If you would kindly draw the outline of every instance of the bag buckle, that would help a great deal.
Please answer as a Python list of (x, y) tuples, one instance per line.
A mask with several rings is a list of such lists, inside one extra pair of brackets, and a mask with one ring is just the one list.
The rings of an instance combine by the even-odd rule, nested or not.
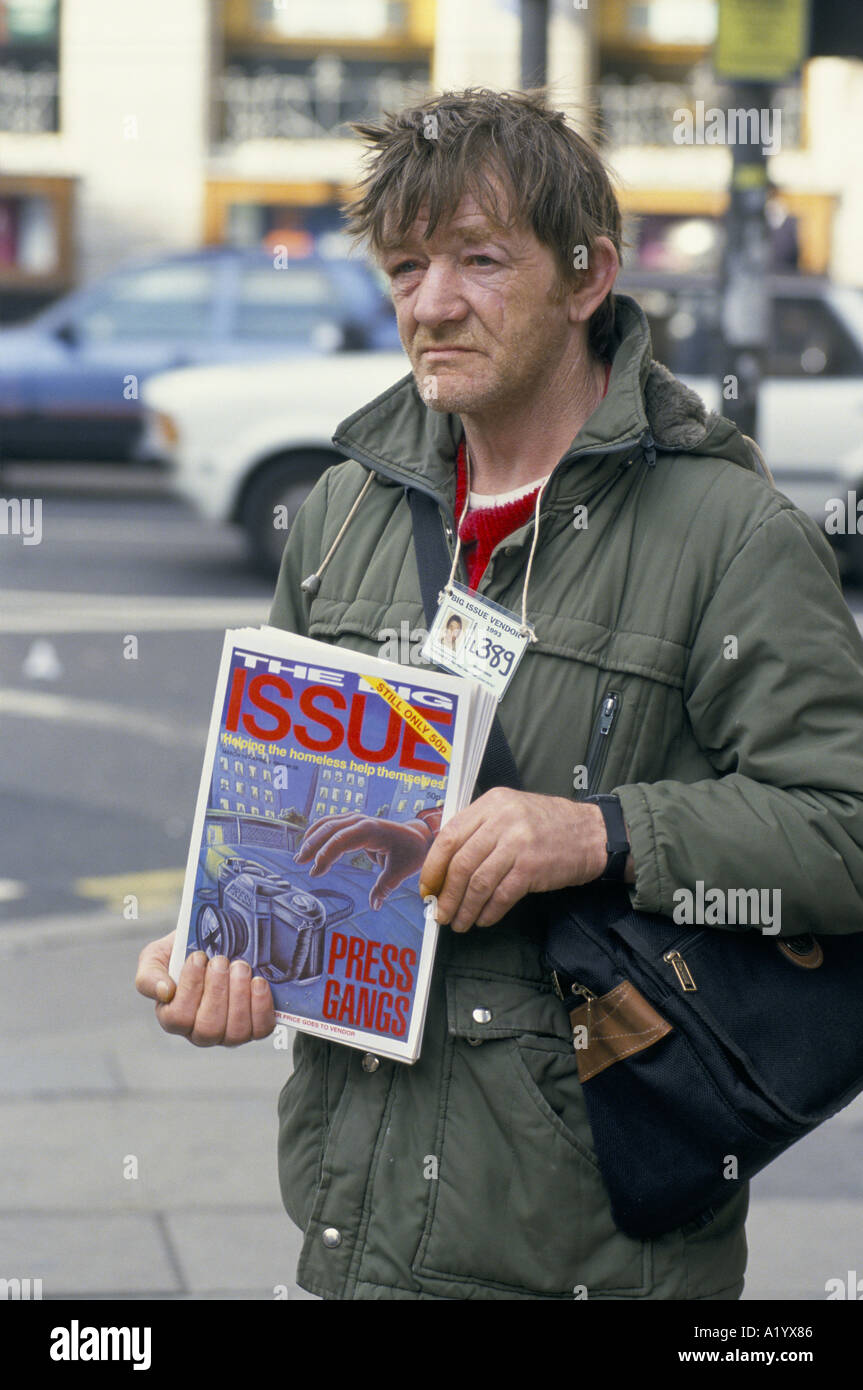
[(571, 1023), (574, 1010), (582, 1005), (576, 1004), (575, 995), (581, 995), (587, 1004), (587, 1017), (586, 1024), (577, 1025), (573, 1023), (573, 1046), (585, 1047), (584, 1041), (575, 1044), (576, 1026), (586, 1027), (589, 1041), (591, 1018), (591, 1003), (598, 997), (589, 988), (575, 980), (564, 976), (568, 991), (565, 994), (557, 970), (551, 971), (555, 991), (567, 1009)]

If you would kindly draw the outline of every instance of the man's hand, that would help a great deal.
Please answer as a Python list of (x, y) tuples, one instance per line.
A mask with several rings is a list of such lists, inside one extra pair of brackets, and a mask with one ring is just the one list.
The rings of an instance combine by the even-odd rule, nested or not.
[(437, 920), (462, 933), (475, 924), (481, 927), (496, 924), (525, 894), (583, 884), (601, 877), (607, 862), (605, 821), (598, 805), (573, 802), (563, 798), (498, 788), (487, 792), (453, 818), (438, 835), (424, 863), (420, 878), (420, 894), (435, 894), (438, 899)]
[(330, 816), (317, 821), (306, 831), (295, 858), (297, 863), (306, 863), (313, 858), (310, 877), (326, 873), (343, 854), (364, 850), (381, 871), (370, 892), (369, 901), (371, 909), (378, 910), (391, 892), (406, 878), (417, 872), (423, 863), (433, 834), (421, 820), (401, 823), (355, 813), (347, 816)]
[(140, 993), (156, 1001), (156, 1016), (165, 1032), (184, 1034), (194, 1045), (204, 1047), (222, 1044), (228, 1047), (267, 1037), (275, 1028), (275, 1016), (269, 984), (261, 977), (252, 977), (250, 965), (244, 961), (229, 962), (223, 955), (208, 960), (203, 951), (194, 952), (185, 960), (177, 987), (167, 971), (175, 934), (173, 933), (146, 946), (140, 954), (135, 984)]

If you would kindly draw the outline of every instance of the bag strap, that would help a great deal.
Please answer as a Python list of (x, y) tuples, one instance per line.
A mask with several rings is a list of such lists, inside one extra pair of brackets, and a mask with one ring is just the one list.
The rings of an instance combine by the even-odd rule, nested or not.
[[(429, 494), (413, 489), (406, 489), (407, 499), (411, 510), (414, 542), (422, 598), (427, 626), (431, 627), (437, 612), (439, 594), (448, 576), (451, 563), (437, 503)], [(505, 786), (515, 790), (522, 789), (516, 763), (497, 714), (494, 719), (477, 779), (478, 783), (485, 791), (495, 786)]]

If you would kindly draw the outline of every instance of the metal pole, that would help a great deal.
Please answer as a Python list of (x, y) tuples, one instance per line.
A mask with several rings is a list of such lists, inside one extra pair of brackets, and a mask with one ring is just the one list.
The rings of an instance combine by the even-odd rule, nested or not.
[[(767, 161), (760, 142), (743, 139), (732, 145), (732, 173), (722, 272), (721, 322), (723, 345), (720, 387), (723, 413), (744, 433), (757, 439), (759, 387), (764, 371), (770, 316), (770, 243), (766, 218), (767, 184)], [(772, 88), (764, 83), (739, 82), (731, 84), (729, 109), (758, 111), (771, 107)], [(729, 115), (728, 130), (734, 129)]]
[(521, 44), (520, 59), (522, 88), (545, 85), (547, 78), (548, 17), (549, 5), (548, 0), (521, 0)]

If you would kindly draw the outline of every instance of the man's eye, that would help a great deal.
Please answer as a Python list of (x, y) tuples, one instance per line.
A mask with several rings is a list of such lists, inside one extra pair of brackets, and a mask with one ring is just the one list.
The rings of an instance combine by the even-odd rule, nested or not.
[(497, 264), (492, 257), (481, 253), (477, 253), (468, 258), (474, 261), (483, 261), (491, 265)]
[(389, 273), (392, 277), (407, 271), (416, 266), (416, 262), (412, 261), (403, 261), (391, 269)]

